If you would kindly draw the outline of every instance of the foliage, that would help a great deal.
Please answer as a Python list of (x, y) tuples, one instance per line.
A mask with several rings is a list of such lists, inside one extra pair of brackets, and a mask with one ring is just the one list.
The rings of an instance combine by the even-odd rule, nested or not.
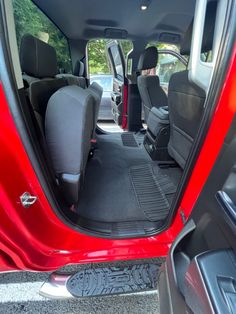
[[(106, 39), (95, 39), (97, 40), (93, 40), (89, 41), (88, 46), (89, 68), (90, 74), (99, 74), (97, 73), (105, 74), (109, 74), (111, 73), (107, 56), (107, 52), (106, 45), (110, 40)], [(123, 51), (125, 57), (132, 48), (132, 42), (131, 42), (127, 40), (121, 40), (117, 42), (119, 42)]]
[(67, 40), (64, 36), (50, 20), (33, 4), (31, 0), (13, 0), (14, 16), (15, 16), (16, 32), (18, 45), (20, 45), (21, 38), (25, 34), (30, 34), (39, 37), (41, 32), (48, 33), (49, 37), (48, 43), (56, 49), (58, 61), (58, 67), (64, 69), (68, 72), (71, 71), (71, 62), (70, 57)]

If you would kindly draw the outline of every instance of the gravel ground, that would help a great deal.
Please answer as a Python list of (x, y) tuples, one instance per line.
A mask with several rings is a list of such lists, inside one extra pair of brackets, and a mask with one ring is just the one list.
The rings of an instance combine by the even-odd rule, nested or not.
[[(102, 313), (106, 314), (113, 313), (151, 313), (159, 314), (158, 290), (154, 290), (140, 293), (115, 296), (97, 297), (76, 299), (58, 300), (50, 300), (43, 297), (39, 296), (38, 292), (43, 282), (48, 278), (48, 274), (42, 273), (18, 272), (16, 273), (0, 274), (0, 313), (8, 314), (13, 313), (43, 313), (58, 314), (63, 313), (67, 314), (80, 313), (94, 313), (98, 314)], [(63, 272), (79, 270), (89, 267), (98, 267), (105, 264), (96, 264), (94, 265), (85, 265), (69, 266), (62, 269)], [(140, 261), (130, 261), (126, 262), (120, 262), (115, 264), (111, 264), (112, 266), (129, 265), (140, 263)], [(159, 265), (162, 260), (158, 259), (152, 259), (150, 260), (145, 260), (142, 262), (149, 262)], [(110, 264), (106, 264), (108, 267)]]

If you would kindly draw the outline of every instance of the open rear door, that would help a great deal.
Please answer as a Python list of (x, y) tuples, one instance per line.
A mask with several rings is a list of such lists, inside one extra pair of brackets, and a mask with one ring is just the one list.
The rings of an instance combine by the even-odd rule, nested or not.
[[(235, 78), (236, 68), (235, 27), (236, 5), (228, 1), (228, 7), (225, 1), (219, 0), (220, 24), (222, 20), (222, 12), (227, 8), (227, 17), (223, 34), (224, 41), (219, 51), (218, 66), (214, 70), (206, 104), (207, 113), (204, 118), (211, 122), (202, 147), (186, 189), (180, 204), (178, 212), (185, 224), (169, 251), (166, 261), (163, 265), (159, 277), (160, 313), (201, 313), (205, 314), (222, 313), (236, 313), (236, 92), (236, 82)], [(213, 108), (208, 105), (215, 102), (215, 113), (210, 113)], [(202, 133), (202, 142), (207, 126), (203, 124)], [(199, 0), (197, 4), (202, 6), (203, 0)], [(203, 80), (202, 87), (207, 82)], [(202, 14), (200, 9), (198, 17)]]
[(173, 244), (160, 274), (159, 283), (160, 302), (161, 314), (166, 313), (202, 313), (206, 314), (221, 313), (236, 313), (236, 119), (235, 119), (225, 140), (218, 158), (207, 180), (189, 219), (185, 226)]
[[(201, 50), (201, 33), (202, 19), (204, 19), (203, 8), (207, 8), (207, 0), (198, 0), (196, 4), (193, 35), (189, 71), (189, 77), (203, 88), (209, 85), (205, 106), (206, 110), (198, 136), (195, 143), (195, 152), (200, 149), (198, 159), (187, 165), (188, 169), (193, 169), (183, 196), (178, 203), (178, 213), (185, 225), (173, 243), (159, 275), (160, 314), (167, 313), (201, 313), (205, 314), (222, 313), (236, 313), (236, 92), (236, 84), (235, 75), (236, 71), (235, 24), (236, 7), (235, 2), (227, 2), (223, 0), (218, 0), (215, 24), (215, 35), (211, 63), (199, 62), (198, 54)], [(207, 121), (211, 121), (209, 127)], [(222, 34), (221, 42), (219, 39)]]
[(114, 121), (123, 129), (127, 129), (128, 95), (128, 84), (127, 80), (125, 76), (125, 59), (121, 47), (117, 41), (112, 41), (107, 44), (107, 48), (109, 60), (114, 78), (113, 83), (113, 90), (111, 94), (112, 113)]

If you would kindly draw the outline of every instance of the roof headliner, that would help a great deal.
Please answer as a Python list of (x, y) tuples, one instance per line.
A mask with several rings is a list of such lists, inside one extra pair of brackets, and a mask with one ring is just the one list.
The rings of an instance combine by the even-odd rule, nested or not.
[(104, 37), (104, 31), (106, 28), (125, 29), (128, 33), (127, 38), (134, 40), (138, 38), (144, 38), (147, 40), (158, 40), (160, 34), (166, 32), (176, 34), (182, 36), (186, 30), (192, 19), (195, 5), (195, 0), (180, 0), (176, 1), (170, 0), (153, 0), (146, 11), (140, 11), (141, 0), (50, 0), (32, 0), (63, 32), (69, 39), (83, 39), (100, 38)]

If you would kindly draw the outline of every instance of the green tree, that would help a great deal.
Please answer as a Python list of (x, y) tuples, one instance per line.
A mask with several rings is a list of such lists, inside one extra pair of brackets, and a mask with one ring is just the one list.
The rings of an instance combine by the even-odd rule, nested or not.
[(13, 0), (14, 15), (15, 19), (16, 31), (18, 46), (20, 46), (21, 39), (24, 34), (30, 34), (34, 36), (39, 37), (40, 32), (48, 33), (49, 37), (48, 43), (53, 46), (56, 50), (58, 62), (58, 67), (64, 69), (68, 72), (71, 71), (71, 61), (67, 41), (65, 37), (51, 21), (38, 9), (36, 5), (33, 4), (31, 0)]
[[(93, 40), (89, 41), (88, 46), (88, 50), (89, 66), (90, 74), (99, 74), (97, 73), (106, 74), (110, 74), (111, 72), (107, 54), (107, 50), (106, 46), (110, 39), (95, 39), (97, 40)], [(123, 51), (125, 57), (126, 57), (128, 53), (132, 48), (133, 46), (131, 41), (127, 40), (119, 40), (120, 45)]]
[(106, 47), (107, 40), (99, 39), (95, 39), (97, 40), (91, 40), (88, 44), (88, 50), (89, 68), (90, 74), (96, 74), (100, 73), (104, 74), (108, 74), (110, 73), (109, 64), (107, 56)]

